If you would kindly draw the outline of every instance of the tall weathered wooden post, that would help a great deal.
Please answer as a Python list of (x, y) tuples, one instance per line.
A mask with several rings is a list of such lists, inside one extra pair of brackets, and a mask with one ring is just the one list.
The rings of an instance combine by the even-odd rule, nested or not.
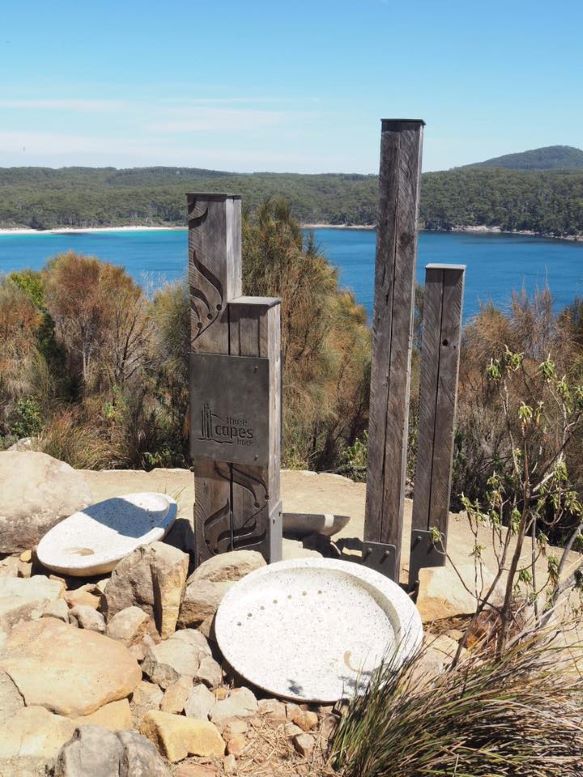
[(195, 527), (197, 564), (218, 553), (242, 548), (258, 550), (269, 562), (281, 559), (280, 442), (281, 410), (280, 303), (278, 299), (242, 296), (241, 234), (241, 202), (239, 196), (220, 194), (188, 194), (188, 240), (191, 325), (191, 449), (195, 473)]
[[(426, 268), (423, 309), (423, 326), (420, 381), (418, 449), (415, 474), (409, 583), (411, 588), (417, 584), (419, 568), (444, 565), (449, 513), (454, 435), (462, 324), (463, 294), (465, 266), (430, 264)], [(433, 529), (439, 530), (442, 542), (434, 544)]]
[(369, 429), (364, 561), (380, 568), (393, 579), (399, 578), (403, 520), (409, 405), (410, 369), (413, 325), (418, 206), (422, 148), (423, 120), (382, 120), (379, 185), (380, 200), (378, 217)]

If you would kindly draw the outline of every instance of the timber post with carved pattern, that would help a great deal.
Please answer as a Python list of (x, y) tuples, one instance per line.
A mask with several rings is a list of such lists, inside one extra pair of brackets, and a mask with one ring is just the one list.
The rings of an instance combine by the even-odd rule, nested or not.
[(231, 550), (250, 549), (260, 551), (268, 563), (281, 559), (282, 527), (280, 488), (281, 389), (280, 304), (279, 299), (242, 296), (241, 227), (241, 200), (239, 196), (223, 194), (188, 194), (188, 253), (191, 330), (191, 451), (195, 474), (195, 512), (196, 565), (217, 554)]

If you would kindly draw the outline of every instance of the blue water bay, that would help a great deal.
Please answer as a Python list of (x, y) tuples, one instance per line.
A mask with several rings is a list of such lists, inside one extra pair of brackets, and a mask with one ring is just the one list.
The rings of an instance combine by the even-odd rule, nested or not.
[[(426, 263), (444, 263), (463, 264), (467, 265), (464, 313), (466, 320), (476, 313), (481, 303), (492, 301), (503, 308), (508, 306), (513, 290), (525, 289), (530, 293), (547, 285), (552, 289), (557, 310), (567, 305), (578, 295), (583, 297), (583, 244), (518, 235), (421, 232), (419, 240), (417, 279), (422, 282)], [(137, 230), (65, 233), (0, 234), (0, 274), (26, 268), (40, 269), (50, 257), (69, 250), (103, 259), (123, 266), (139, 282), (150, 289), (184, 276), (186, 268), (186, 230), (157, 231)], [(354, 292), (357, 299), (371, 315), (373, 300), (375, 245), (375, 232), (363, 230), (342, 230), (321, 228), (314, 230), (316, 241), (326, 256), (339, 270), (341, 284)]]

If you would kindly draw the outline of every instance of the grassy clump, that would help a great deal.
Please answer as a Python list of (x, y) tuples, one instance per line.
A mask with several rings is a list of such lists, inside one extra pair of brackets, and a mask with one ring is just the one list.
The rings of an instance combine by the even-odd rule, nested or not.
[(332, 743), (333, 763), (347, 777), (531, 777), (581, 777), (583, 766), (583, 679), (575, 670), (573, 655), (561, 650), (548, 636), (540, 633), (514, 645), (499, 658), (484, 650), (475, 652), (445, 673), (420, 682), (423, 655), (417, 656), (399, 672), (395, 672), (389, 661), (377, 674), (365, 695), (352, 701)]

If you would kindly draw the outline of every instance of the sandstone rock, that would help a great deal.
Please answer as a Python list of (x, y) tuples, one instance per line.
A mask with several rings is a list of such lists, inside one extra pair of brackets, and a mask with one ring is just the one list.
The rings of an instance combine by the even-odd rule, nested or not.
[(90, 714), (106, 703), (127, 697), (134, 689), (142, 677), (139, 667), (123, 645), (104, 636), (91, 631), (80, 630), (53, 618), (42, 619), (17, 625), (10, 633), (0, 655), (0, 669), (9, 674), (22, 695), (27, 705), (40, 705), (65, 715), (75, 716)]
[(286, 707), (284, 703), (274, 699), (263, 699), (258, 702), (258, 713), (261, 715), (266, 717), (271, 720), (278, 721), (286, 721)]
[(123, 752), (123, 746), (115, 734), (103, 728), (96, 726), (85, 726), (76, 730), (72, 738), (62, 749), (59, 755), (55, 769), (55, 777), (85, 777), (89, 775), (93, 777), (118, 777), (120, 760)]
[(15, 758), (30, 758), (39, 759), (47, 764), (51, 764), (57, 756), (61, 747), (71, 736), (75, 728), (74, 722), (67, 718), (52, 713), (43, 707), (37, 706), (30, 706), (22, 708), (2, 722), (2, 727), (0, 739), (0, 761)]
[(194, 580), (187, 584), (181, 606), (179, 618), (179, 626), (191, 626), (212, 620), (224, 595), (231, 586), (232, 582), (220, 582), (216, 583), (206, 580)]
[(3, 720), (12, 717), (20, 710), (24, 707), (24, 701), (17, 687), (9, 676), (4, 672), (0, 671), (0, 725)]
[(20, 569), (20, 562), (18, 557), (14, 556), (8, 556), (0, 561), (0, 577), (22, 577), (19, 573)]
[(181, 677), (168, 687), (161, 702), (160, 709), (165, 712), (178, 714), (183, 712), (193, 687), (192, 680), (187, 677)]
[(318, 724), (318, 715), (314, 712), (298, 708), (298, 710), (294, 711), (290, 719), (294, 723), (302, 729), (302, 731), (307, 732), (315, 728)]
[(63, 599), (57, 599), (56, 601), (50, 602), (42, 607), (42, 612), (41, 617), (51, 617), (56, 618), (66, 623), (69, 623), (69, 609), (65, 600)]
[(213, 688), (221, 684), (223, 677), (221, 666), (210, 656), (204, 656), (201, 661), (196, 673), (194, 679), (205, 682), (209, 687)]
[(124, 731), (118, 733), (118, 738), (123, 746), (123, 751), (120, 763), (120, 777), (170, 777), (170, 771), (158, 753), (155, 746), (145, 737), (134, 731)]
[(100, 726), (88, 726), (75, 731), (73, 738), (61, 749), (55, 771), (55, 777), (170, 777), (170, 772), (153, 745), (148, 739), (133, 731), (120, 731), (117, 735)]
[(288, 738), (292, 739), (296, 736), (300, 735), (303, 733), (301, 728), (295, 724), (290, 722), (286, 724), (285, 728), (285, 732)]
[(225, 775), (235, 775), (237, 771), (236, 759), (233, 754), (228, 754), (223, 761), (223, 770)]
[(68, 591), (64, 594), (64, 598), (70, 607), (72, 608), (76, 606), (85, 606), (90, 607), (96, 610), (100, 607), (100, 596), (84, 587), (79, 588), (74, 590)]
[(208, 720), (215, 706), (216, 702), (215, 696), (208, 689), (204, 684), (199, 684), (192, 689), (186, 702), (184, 710), (186, 715), (191, 718)]
[(223, 597), (232, 584), (252, 571), (265, 565), (265, 560), (257, 551), (233, 551), (215, 556), (201, 564), (189, 578), (180, 611), (179, 624), (185, 626), (196, 625), (213, 617)]
[(136, 687), (133, 693), (131, 701), (131, 706), (134, 719), (138, 724), (144, 716), (151, 710), (159, 710), (163, 697), (163, 692), (158, 685), (145, 681), (141, 681)]
[[(478, 604), (474, 591), (475, 568), (473, 564), (458, 566), (458, 573), (449, 566), (424, 568), (419, 571), (419, 589), (417, 601), (417, 606), (424, 622), (453, 617), (460, 615), (470, 615), (475, 612)], [(485, 568), (483, 574), (483, 588), (478, 591), (478, 595), (484, 595), (489, 589), (495, 577)], [(494, 605), (501, 604), (503, 595), (503, 587), (499, 585), (496, 589), (491, 600)], [(469, 591), (461, 581), (460, 574)]]
[(13, 553), (30, 549), (35, 546), (50, 528), (69, 515), (91, 503), (91, 493), (82, 475), (65, 463), (39, 452), (5, 451), (0, 453), (0, 492), (3, 498), (0, 507), (0, 553)]
[(314, 748), (314, 738), (308, 734), (303, 733), (296, 735), (293, 739), (293, 743), (295, 748), (298, 753), (304, 757), (309, 756), (312, 752)]
[(127, 646), (135, 645), (141, 641), (146, 634), (150, 634), (154, 627), (153, 621), (150, 615), (135, 605), (123, 609), (116, 613), (109, 621), (107, 625), (107, 636), (122, 642)]
[(217, 701), (211, 713), (211, 721), (219, 723), (233, 717), (244, 717), (252, 715), (256, 713), (258, 709), (258, 704), (255, 696), (250, 689), (244, 687), (233, 689), (226, 699)]
[(245, 748), (247, 744), (245, 737), (241, 733), (230, 738), (227, 743), (227, 753), (233, 755), (237, 757), (241, 755)]
[(70, 621), (81, 628), (91, 630), (100, 633), (104, 633), (106, 629), (105, 621), (103, 615), (93, 608), (87, 605), (77, 605), (69, 611)]
[(130, 705), (127, 699), (123, 699), (118, 701), (110, 702), (89, 715), (75, 718), (74, 722), (77, 727), (88, 725), (95, 726), (99, 726), (114, 732), (118, 731), (131, 730), (133, 723)]
[(262, 555), (256, 551), (241, 550), (218, 554), (202, 563), (189, 578), (189, 583), (195, 580), (207, 580), (211, 582), (235, 582), (251, 572), (267, 564)]
[(205, 655), (211, 656), (212, 654), (207, 638), (195, 629), (184, 628), (176, 632), (172, 635), (171, 639), (186, 643), (198, 649)]
[(153, 628), (153, 634), (146, 634), (141, 641), (128, 647), (129, 651), (138, 662), (142, 662), (150, 649), (154, 648), (161, 641), (154, 627)]
[(155, 743), (159, 750), (172, 762), (177, 762), (184, 759), (189, 755), (208, 756), (223, 756), (225, 749), (225, 744), (217, 728), (208, 721), (196, 720), (179, 715), (175, 715), (159, 711), (152, 711), (146, 715), (142, 722), (140, 729), (142, 733)]
[(117, 565), (104, 591), (104, 611), (108, 620), (121, 610), (134, 605), (138, 606), (153, 617), (157, 628), (162, 638), (169, 637), (175, 630), (188, 570), (188, 555), (179, 550), (162, 542), (157, 542), (137, 549)]
[(44, 606), (59, 599), (64, 589), (63, 583), (51, 580), (44, 576), (38, 575), (27, 579), (11, 577), (0, 577), (0, 629), (7, 631), (19, 621), (28, 619), (38, 612), (39, 618)]
[[(158, 684), (165, 689), (182, 676), (192, 679), (195, 677), (203, 659), (211, 652), (203, 636), (199, 635), (196, 641), (186, 636), (181, 632), (177, 632), (172, 637), (149, 649), (144, 660), (142, 668), (152, 681)], [(204, 644), (200, 641), (204, 639)]]

